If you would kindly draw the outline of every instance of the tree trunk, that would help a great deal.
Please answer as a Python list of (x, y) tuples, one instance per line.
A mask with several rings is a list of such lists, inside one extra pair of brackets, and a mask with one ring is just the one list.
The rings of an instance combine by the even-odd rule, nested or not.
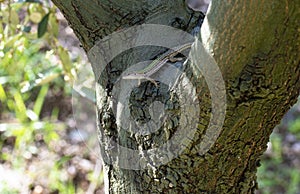
[[(112, 163), (105, 163), (106, 190), (110, 193), (253, 193), (257, 187), (256, 180), (256, 170), (259, 165), (260, 157), (266, 149), (272, 129), (278, 124), (284, 113), (296, 102), (300, 87), (299, 40), (299, 1), (290, 0), (282, 1), (269, 0), (265, 1), (254, 0), (218, 1), (213, 0), (202, 28), (200, 38), (205, 48), (214, 58), (219, 68), (225, 82), (227, 104), (225, 121), (220, 134), (216, 134), (216, 140), (205, 153), (199, 153), (197, 149), (207, 134), (207, 129), (213, 110), (209, 83), (199, 75), (193, 73), (193, 67), (190, 63), (186, 68), (186, 73), (195, 88), (197, 99), (199, 103), (199, 118), (192, 118), (197, 126), (197, 130), (181, 154), (170, 161), (161, 165), (154, 165), (146, 161), (147, 168), (135, 169), (127, 169), (121, 168), (122, 159), (121, 155)], [(87, 52), (103, 37), (123, 28), (145, 23), (162, 24), (190, 31), (197, 21), (198, 13), (193, 14), (186, 6), (183, 0), (162, 1), (130, 0), (109, 1), (105, 0), (67, 0), (63, 1), (53, 0), (66, 18)], [(146, 150), (159, 146), (162, 142), (166, 142), (174, 135), (180, 121), (182, 111), (178, 107), (178, 96), (162, 87), (158, 88), (149, 82), (143, 83), (133, 91), (131, 102), (134, 117), (139, 117), (142, 112), (144, 121), (146, 112), (143, 107), (160, 100), (164, 105), (168, 104), (167, 112), (171, 114), (160, 131), (147, 135), (136, 135), (120, 130), (117, 125), (118, 119), (114, 115), (110, 104), (115, 103), (111, 96), (114, 85), (127, 65), (145, 57), (150, 59), (157, 54), (157, 50), (147, 48), (124, 53), (110, 62), (97, 82), (97, 103), (98, 125), (101, 144), (107, 145), (112, 140), (130, 149), (137, 150)], [(111, 147), (102, 147), (103, 158), (109, 158), (112, 150), (116, 153), (123, 154)], [(99, 75), (99, 69), (94, 65), (94, 74)], [(147, 161), (152, 160), (147, 156), (140, 156)], [(179, 79), (180, 85), (184, 79)], [(135, 110), (134, 106), (140, 107)]]

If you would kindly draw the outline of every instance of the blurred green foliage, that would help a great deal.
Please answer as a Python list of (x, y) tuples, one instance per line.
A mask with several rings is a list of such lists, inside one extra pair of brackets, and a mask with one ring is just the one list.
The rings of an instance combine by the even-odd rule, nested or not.
[[(1, 113), (7, 111), (15, 113), (15, 117), (21, 122), (27, 122), (28, 120), (35, 121), (39, 118), (44, 98), (46, 94), (50, 84), (57, 88), (61, 88), (70, 93), (70, 88), (65, 87), (65, 81), (71, 81), (75, 74), (75, 68), (71, 61), (67, 51), (59, 44), (57, 39), (59, 27), (58, 21), (55, 16), (56, 8), (51, 5), (43, 3), (11, 3), (1, 4), (0, 39), (1, 37), (0, 48), (1, 65), (0, 72), (0, 99), (2, 103)], [(26, 102), (36, 100), (32, 108)], [(40, 93), (36, 99), (35, 95), (41, 89)]]
[(300, 140), (300, 117), (296, 119), (289, 124), (289, 131), (293, 134)]
[[(290, 194), (299, 194), (300, 190), (300, 177), (299, 160), (297, 160), (297, 155), (293, 156), (295, 151), (294, 149), (300, 149), (298, 148), (293, 148), (293, 145), (299, 144), (300, 136), (299, 114), (296, 118), (289, 121), (283, 119), (281, 123), (275, 130), (270, 137), (269, 149), (266, 154), (262, 158), (261, 165), (258, 169), (257, 177), (258, 176), (259, 193), (266, 194), (272, 193), (277, 194), (285, 193)], [(290, 115), (295, 114), (295, 109), (291, 109)], [(298, 103), (295, 107), (300, 105)], [(290, 139), (287, 138), (288, 135)]]
[[(37, 140), (36, 137), (41, 136), (46, 145), (50, 149), (49, 145), (60, 138), (58, 132), (66, 127), (62, 122), (56, 122), (58, 119), (58, 110), (54, 108), (50, 118), (42, 118), (41, 113), (48, 91), (63, 91), (65, 96), (71, 96), (71, 88), (70, 84), (76, 75), (76, 63), (70, 59), (68, 51), (60, 45), (58, 40), (59, 28), (59, 23), (56, 15), (57, 9), (48, 1), (26, 0), (17, 2), (9, 1), (0, 1), (0, 150), (9, 144), (13, 147), (12, 152), (7, 152), (1, 151), (0, 156), (0, 164), (10, 164), (12, 169), (17, 169), (25, 172), (27, 161), (30, 155), (37, 154), (39, 148), (36, 144)], [(69, 161), (60, 159), (56, 162), (49, 177), (49, 186), (52, 190), (61, 193), (75, 193), (74, 186), (70, 180), (61, 180), (63, 164)], [(5, 182), (0, 182), (0, 193), (14, 193), (15, 189), (7, 187)]]

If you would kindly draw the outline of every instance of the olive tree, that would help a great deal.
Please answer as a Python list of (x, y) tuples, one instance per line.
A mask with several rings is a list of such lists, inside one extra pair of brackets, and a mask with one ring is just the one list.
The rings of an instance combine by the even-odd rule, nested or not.
[[(174, 148), (174, 144), (165, 147), (171, 159), (159, 165), (154, 165), (155, 158), (145, 155), (143, 151), (158, 147), (172, 138), (182, 121), (180, 116), (186, 112), (180, 108), (190, 103), (188, 99), (182, 100), (179, 92), (169, 90), (164, 84), (156, 85), (148, 81), (141, 83), (132, 89), (129, 100), (131, 117), (138, 118), (137, 122), (147, 122), (150, 114), (147, 109), (155, 102), (163, 104), (169, 116), (159, 130), (145, 135), (122, 130), (118, 126), (118, 118), (112, 110), (116, 103), (112, 95), (114, 86), (119, 80), (122, 74), (130, 65), (139, 61), (152, 59), (162, 51), (152, 47), (139, 47), (121, 53), (111, 60), (102, 72), (94, 63), (93, 70), (96, 76), (97, 109), (99, 137), (101, 142), (104, 161), (106, 191), (110, 193), (253, 193), (257, 187), (256, 178), (256, 170), (259, 165), (260, 157), (266, 149), (270, 134), (285, 112), (296, 102), (300, 87), (299, 40), (299, 1), (274, 1), (270, 0), (264, 1), (254, 0), (218, 1), (212, 0), (198, 38), (207, 54), (212, 57), (217, 66), (223, 80), (225, 92), (223, 97), (226, 101), (226, 112), (221, 129), (217, 134), (209, 134), (207, 129), (213, 116), (218, 119), (222, 115), (214, 115), (214, 111), (218, 106), (212, 107), (213, 95), (209, 92), (220, 86), (207, 83), (207, 79), (215, 76), (219, 72), (210, 72), (209, 77), (193, 71), (192, 63), (186, 64), (184, 72), (193, 86), (197, 102), (198, 111), (195, 118), (187, 118), (187, 124), (195, 125), (195, 132), (184, 145), (184, 149), (175, 158), (170, 147)], [(92, 49), (105, 37), (112, 33), (142, 24), (159, 24), (190, 32), (196, 24), (200, 13), (189, 8), (184, 0), (117, 0), (113, 1), (105, 0), (52, 0), (63, 13), (87, 53)], [(124, 154), (110, 142), (138, 151), (145, 168), (136, 169), (124, 168), (121, 164), (135, 163), (125, 154), (128, 161), (124, 161)], [(213, 138), (205, 152), (199, 154), (199, 147), (207, 145), (202, 143), (205, 138)], [(202, 51), (196, 49), (191, 54), (192, 58)], [(184, 79), (178, 76), (179, 85), (183, 85)], [(110, 158), (112, 153), (119, 153), (112, 159)], [(155, 157), (159, 158), (161, 153), (156, 153)]]

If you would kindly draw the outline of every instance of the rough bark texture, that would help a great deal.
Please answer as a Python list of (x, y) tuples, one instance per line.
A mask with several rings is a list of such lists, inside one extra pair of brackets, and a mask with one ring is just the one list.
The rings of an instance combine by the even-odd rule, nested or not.
[[(210, 96), (204, 80), (197, 80), (189, 77), (197, 88), (197, 93), (200, 103), (201, 110), (197, 133), (193, 139), (195, 143), (188, 146), (184, 153), (167, 164), (159, 167), (145, 170), (126, 170), (107, 164), (105, 166), (108, 183), (107, 187), (110, 193), (254, 193), (256, 186), (256, 170), (259, 165), (259, 158), (264, 152), (272, 130), (279, 122), (283, 115), (296, 101), (300, 87), (299, 40), (299, 1), (290, 0), (280, 1), (267, 0), (263, 1), (256, 0), (250, 1), (237, 0), (233, 1), (213, 1), (207, 19), (202, 28), (202, 40), (207, 50), (213, 55), (219, 66), (225, 81), (227, 96), (227, 113), (222, 132), (214, 145), (205, 155), (201, 156), (193, 151), (193, 147), (201, 140), (210, 119)], [(53, 0), (66, 17), (87, 52), (101, 37), (116, 30), (144, 22), (165, 24), (186, 30), (190, 30), (196, 19), (196, 14), (188, 26), (191, 11), (187, 9), (183, 1), (160, 1), (128, 0), (124, 1), (76, 0)], [(97, 102), (99, 122), (103, 129), (101, 133), (109, 136), (119, 142), (134, 149), (140, 146), (145, 149), (149, 149), (158, 142), (166, 140), (167, 135), (163, 132), (143, 137), (133, 137), (118, 130), (113, 116), (109, 107), (110, 99), (110, 91), (113, 83), (124, 68), (124, 56), (120, 56), (108, 66), (106, 78), (98, 81), (106, 90), (98, 93), (99, 98)], [(144, 84), (138, 89), (163, 96), (170, 95), (162, 93), (162, 89), (156, 91), (154, 86)], [(171, 133), (176, 126), (173, 121), (172, 127), (165, 130)], [(173, 113), (179, 111), (173, 106)], [(132, 57), (125, 60), (133, 61)]]

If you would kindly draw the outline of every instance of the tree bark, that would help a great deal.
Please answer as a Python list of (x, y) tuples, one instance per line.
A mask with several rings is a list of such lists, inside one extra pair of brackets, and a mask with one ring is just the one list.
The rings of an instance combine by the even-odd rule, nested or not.
[[(240, 0), (232, 1), (213, 1), (201, 31), (201, 39), (205, 48), (214, 58), (218, 65), (225, 81), (227, 105), (225, 121), (221, 132), (216, 141), (206, 154), (202, 155), (194, 150), (205, 134), (211, 115), (211, 100), (209, 90), (204, 79), (199, 79), (194, 75), (190, 75), (191, 67), (187, 67), (187, 73), (195, 86), (201, 109), (197, 126), (198, 130), (192, 139), (193, 143), (188, 145), (181, 155), (164, 165), (140, 170), (123, 169), (116, 165), (105, 164), (106, 188), (109, 193), (253, 193), (257, 187), (256, 180), (256, 170), (259, 165), (260, 157), (266, 149), (270, 134), (285, 112), (296, 102), (300, 87), (299, 40), (299, 1), (288, 0), (284, 1), (261, 1), (257, 0), (249, 1)], [(113, 1), (101, 0), (67, 0), (63, 1), (53, 0), (66, 18), (87, 52), (103, 37), (117, 30), (134, 25), (146, 23), (164, 24), (188, 31), (194, 26), (198, 15), (189, 10), (182, 0), (169, 1), (123, 0)], [(107, 136), (132, 149), (149, 149), (156, 146), (159, 142), (168, 140), (166, 133), (173, 135), (177, 123), (172, 120), (172, 127), (164, 126), (163, 132), (140, 137), (135, 137), (119, 130), (109, 104), (111, 103), (111, 91), (114, 83), (126, 67), (125, 63), (131, 63), (142, 56), (125, 57), (131, 52), (119, 56), (109, 64), (106, 70), (106, 74), (96, 82), (106, 90), (97, 90), (98, 123), (100, 134), (100, 141), (104, 141), (102, 137)], [(142, 84), (137, 93), (147, 93), (165, 95), (162, 88), (157, 91), (154, 86)], [(146, 56), (151, 58), (156, 51), (151, 50)], [(171, 111), (176, 113), (181, 111), (174, 106)], [(109, 154), (108, 150), (102, 150), (105, 155)], [(170, 104), (177, 105), (173, 100)]]

